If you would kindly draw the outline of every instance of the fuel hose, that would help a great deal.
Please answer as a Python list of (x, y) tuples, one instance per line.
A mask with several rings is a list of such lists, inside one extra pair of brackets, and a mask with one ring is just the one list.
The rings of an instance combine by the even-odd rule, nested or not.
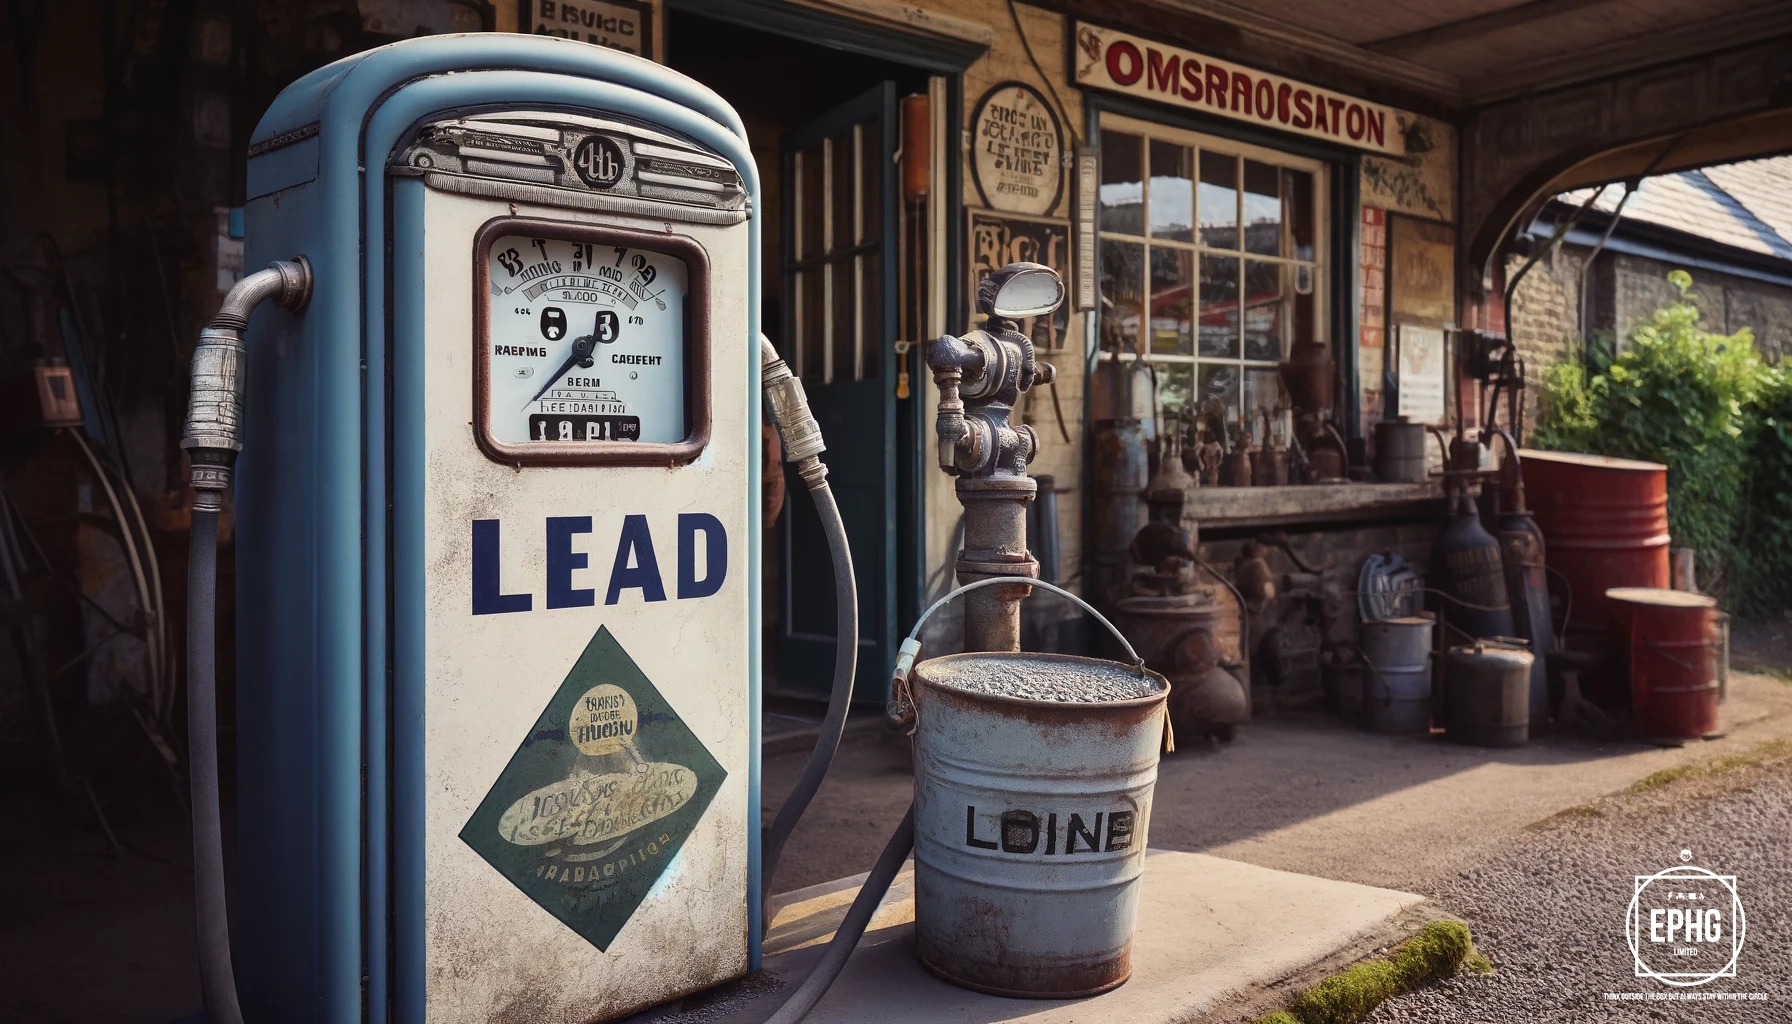
[[(815, 743), (799, 777), (762, 840), (761, 891), (768, 891), (786, 842), (832, 766), (850, 709), (857, 661), (858, 616), (856, 582), (844, 524), (827, 480), (827, 468), (818, 457), (825, 447), (800, 382), (779, 357), (769, 340), (761, 336), (761, 377), (787, 460), (794, 464), (808, 488), (828, 543), (835, 581), (836, 625), (836, 652), (833, 679), (828, 706)], [(771, 909), (769, 901), (764, 902), (765, 922), (769, 924)]]
[(192, 356), (187, 420), (180, 445), (188, 452), (194, 497), (191, 512), (187, 622), (187, 656), (189, 777), (198, 961), (206, 1010), (211, 1024), (243, 1024), (231, 958), (221, 819), (216, 710), (216, 606), (218, 519), (242, 442), (240, 431), (243, 396), (243, 331), (254, 308), (267, 299), (297, 313), (308, 303), (312, 282), (311, 264), (301, 256), (244, 277), (228, 293), (201, 336)]

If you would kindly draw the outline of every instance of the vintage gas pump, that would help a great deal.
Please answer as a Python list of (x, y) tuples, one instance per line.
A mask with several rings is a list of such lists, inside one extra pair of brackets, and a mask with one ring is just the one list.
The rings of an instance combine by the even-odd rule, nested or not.
[[(187, 436), (195, 488), (190, 659), (198, 899), (208, 1011), (218, 1022), (608, 1020), (742, 974), (756, 966), (760, 927), (759, 716), (758, 415), (768, 396), (793, 460), (821, 506), (842, 584), (841, 637), (856, 637), (850, 564), (800, 386), (759, 338), (757, 176), (738, 116), (712, 92), (660, 66), (609, 50), (548, 37), (493, 35), (429, 37), (372, 51), (318, 70), (286, 89), (261, 121), (249, 150), (246, 230), (250, 275), (229, 296), (197, 347)], [(234, 482), (238, 577), (237, 877), (234, 973), (224, 909), (211, 689), (216, 526)], [(855, 645), (847, 642), (828, 723), (803, 785), (766, 840), (775, 849), (826, 769), (850, 693)]]

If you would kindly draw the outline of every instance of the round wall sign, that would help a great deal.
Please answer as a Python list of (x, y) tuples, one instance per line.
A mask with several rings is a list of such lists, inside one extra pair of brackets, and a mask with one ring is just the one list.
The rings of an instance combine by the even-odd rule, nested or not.
[(972, 176), (985, 206), (1000, 211), (1049, 216), (1056, 209), (1063, 185), (1063, 138), (1057, 117), (1045, 98), (1029, 84), (1010, 80), (992, 87), (978, 102), (973, 112)]

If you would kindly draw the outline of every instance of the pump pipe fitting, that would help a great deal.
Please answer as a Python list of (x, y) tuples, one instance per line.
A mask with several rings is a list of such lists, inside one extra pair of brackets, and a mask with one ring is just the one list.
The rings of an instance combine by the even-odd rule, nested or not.
[(202, 331), (192, 356), (187, 423), (180, 444), (189, 453), (191, 485), (195, 492), (194, 511), (221, 511), (223, 493), (229, 489), (235, 458), (242, 449), (243, 360), (246, 352), (242, 334), (255, 307), (270, 299), (283, 308), (300, 313), (310, 301), (313, 277), (310, 263), (302, 254), (291, 261), (275, 261), (266, 269), (241, 279), (226, 295), (217, 313)]
[(781, 358), (768, 338), (761, 334), (760, 339), (762, 385), (778, 431), (786, 461), (796, 465), (799, 473), (812, 490), (820, 486), (828, 471), (819, 457), (826, 449), (819, 426), (810, 411), (802, 384)]

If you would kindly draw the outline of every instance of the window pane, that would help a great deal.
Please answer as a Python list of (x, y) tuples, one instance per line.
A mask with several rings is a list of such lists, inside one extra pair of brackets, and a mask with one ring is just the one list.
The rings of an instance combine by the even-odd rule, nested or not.
[(1150, 252), (1151, 268), (1151, 287), (1150, 354), (1193, 355), (1192, 321), (1191, 316), (1194, 290), (1193, 273), (1194, 255), (1186, 250), (1153, 247)]
[(1286, 433), (1282, 415), (1276, 412), (1280, 403), (1279, 375), (1276, 370), (1268, 368), (1246, 367), (1244, 371), (1245, 403), (1250, 417), (1252, 433), (1257, 443), (1261, 445), (1265, 442), (1263, 416), (1264, 411), (1270, 413), (1270, 434), (1278, 441), (1286, 443)]
[(1287, 222), (1291, 249), (1287, 254), (1297, 259), (1310, 261), (1316, 259), (1315, 248), (1316, 243), (1313, 187), (1313, 175), (1303, 171), (1283, 170), (1283, 185), (1284, 215)]
[(1251, 160), (1244, 160), (1244, 196), (1245, 249), (1250, 252), (1265, 255), (1287, 255), (1282, 248), (1282, 208), (1279, 192), (1279, 176), (1276, 167)]
[(1293, 268), (1292, 273), (1294, 283), (1292, 305), (1292, 337), (1287, 340), (1291, 342), (1311, 341), (1317, 339), (1318, 321), (1315, 281), (1318, 268), (1300, 263)]
[(1130, 353), (1139, 351), (1139, 334), (1142, 318), (1144, 269), (1143, 244), (1103, 238), (1100, 243), (1100, 257), (1101, 347), (1105, 350)]
[(1157, 398), (1167, 432), (1173, 429), (1172, 420), (1181, 415), (1190, 403), (1195, 365), (1186, 363), (1158, 363), (1154, 365), (1157, 383)]
[[(1208, 417), (1217, 416), (1221, 418), (1225, 439), (1237, 436), (1240, 413), (1240, 368), (1235, 364), (1200, 363), (1197, 381), (1197, 399), (1201, 404), (1204, 425), (1211, 429), (1213, 425)], [(1214, 434), (1216, 440), (1223, 440), (1219, 434)]]
[(1237, 258), (1203, 253), (1200, 257), (1199, 332), (1199, 355), (1236, 358), (1240, 355), (1238, 306), (1239, 262)]
[(1142, 156), (1143, 141), (1140, 136), (1103, 130), (1101, 137), (1099, 204), (1100, 230), (1137, 235), (1143, 233), (1143, 195)]
[(1248, 260), (1245, 265), (1245, 291), (1246, 295), (1244, 325), (1245, 358), (1254, 360), (1279, 361), (1284, 357), (1285, 314), (1291, 289), (1285, 286), (1292, 281), (1293, 268), (1287, 265)]
[(1198, 203), (1201, 243), (1214, 248), (1238, 249), (1238, 159), (1234, 156), (1203, 150), (1200, 154), (1200, 176)]
[(1193, 153), (1188, 147), (1151, 139), (1150, 146), (1150, 182), (1149, 211), (1151, 234), (1156, 237), (1192, 242), (1193, 198)]

